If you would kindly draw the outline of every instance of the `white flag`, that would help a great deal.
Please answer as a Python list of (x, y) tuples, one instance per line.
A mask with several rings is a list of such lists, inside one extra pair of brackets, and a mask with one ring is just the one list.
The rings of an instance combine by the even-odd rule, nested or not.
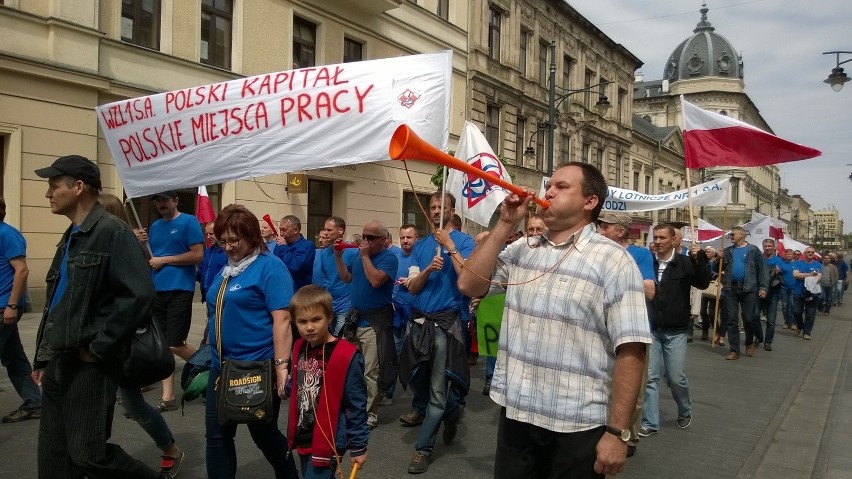
[[(446, 187), (448, 192), (452, 193), (457, 198), (456, 209), (459, 214), (468, 218), (488, 228), (492, 215), (508, 194), (503, 188), (480, 178), (474, 177), (455, 169), (451, 169), (448, 173)], [(511, 179), (505, 167), (496, 156), (481, 132), (473, 123), (466, 121), (455, 156), (460, 160), (488, 174), (499, 177), (505, 181), (511, 183)]]

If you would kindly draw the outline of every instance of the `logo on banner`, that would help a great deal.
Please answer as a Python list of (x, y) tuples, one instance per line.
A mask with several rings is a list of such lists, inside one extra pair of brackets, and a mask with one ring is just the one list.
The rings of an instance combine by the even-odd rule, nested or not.
[[(462, 194), (467, 200), (468, 208), (472, 208), (481, 201), (485, 199), (491, 192), (502, 190), (502, 187), (488, 182), (480, 178), (473, 178), (465, 174), (464, 176), (465, 182), (463, 187)], [(487, 173), (500, 178), (505, 178), (507, 175), (500, 162), (495, 156), (487, 153), (480, 153), (475, 156), (473, 161), (468, 160), (468, 164)]]
[(399, 103), (403, 106), (410, 109), (420, 97), (419, 95), (413, 92), (409, 89), (406, 89), (398, 98)]

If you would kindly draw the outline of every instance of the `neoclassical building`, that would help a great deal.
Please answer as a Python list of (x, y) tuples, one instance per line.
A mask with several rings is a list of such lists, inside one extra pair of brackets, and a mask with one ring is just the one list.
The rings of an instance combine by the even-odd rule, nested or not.
[[(37, 308), (43, 301), (45, 275), (57, 243), (69, 220), (52, 215), (44, 195), (47, 184), (32, 172), (51, 163), (56, 157), (73, 153), (84, 155), (100, 164), (105, 192), (124, 197), (121, 183), (97, 123), (94, 107), (112, 101), (294, 68), (448, 50), (454, 52), (450, 127), (452, 144), (467, 115), (466, 91), (469, 11), (467, 2), (431, 0), (334, 0), (312, 1), (268, 0), (4, 0), (0, 2), (0, 140), (2, 156), (2, 191), (8, 206), (6, 221), (21, 230), (28, 241), (29, 289)], [(304, 236), (313, 238), (328, 215), (342, 216), (349, 225), (349, 234), (360, 233), (362, 225), (375, 217), (393, 228), (414, 221), (425, 231), (426, 221), (415, 201), (435, 191), (430, 181), (435, 165), (410, 161), (411, 183), (400, 164), (383, 157), (372, 163), (304, 172), (289, 188), (286, 174), (207, 186), (216, 210), (222, 205), (239, 201), (260, 216), (268, 213), (275, 219), (291, 213), (302, 219)], [(145, 198), (134, 200), (145, 226), (157, 218)], [(180, 210), (194, 213), (194, 189), (180, 192)], [(296, 181), (306, 188), (297, 193)]]
[[(634, 85), (634, 113), (657, 126), (677, 126), (683, 128), (680, 96), (705, 109), (735, 118), (772, 133), (771, 129), (745, 91), (744, 62), (731, 42), (716, 32), (708, 19), (708, 7), (701, 7), (701, 17), (692, 34), (675, 47), (666, 63), (662, 80), (646, 81), (639, 77)], [(724, 176), (731, 177), (730, 196), (726, 211), (723, 207), (705, 207), (703, 214), (705, 219), (718, 226), (728, 227), (749, 221), (753, 211), (773, 216), (784, 216), (782, 208), (789, 214), (790, 201), (785, 189), (781, 189), (779, 169), (774, 165), (749, 168), (717, 167), (701, 172), (701, 176), (707, 179)]]

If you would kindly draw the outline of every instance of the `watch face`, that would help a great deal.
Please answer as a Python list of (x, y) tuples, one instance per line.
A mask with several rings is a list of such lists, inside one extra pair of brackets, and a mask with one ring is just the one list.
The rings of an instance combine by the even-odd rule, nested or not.
[(629, 441), (631, 436), (630, 431), (629, 429), (625, 429), (621, 431), (621, 433), (620, 437), (622, 441), (627, 442)]

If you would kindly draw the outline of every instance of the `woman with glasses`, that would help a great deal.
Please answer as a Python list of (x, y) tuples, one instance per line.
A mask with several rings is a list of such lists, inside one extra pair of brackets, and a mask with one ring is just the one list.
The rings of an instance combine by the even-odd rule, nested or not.
[[(219, 358), (254, 361), (274, 358), (278, 394), (274, 396), (273, 416), (271, 421), (247, 424), (252, 439), (274, 469), (274, 477), (281, 479), (297, 478), (294, 462), (287, 448), (287, 440), (277, 426), (280, 401), (285, 396), (284, 387), (287, 381), (293, 340), (290, 326), (289, 305), (293, 292), (293, 280), (283, 263), (269, 253), (262, 239), (257, 217), (241, 205), (229, 205), (222, 210), (214, 225), (214, 233), (229, 260), (213, 281), (207, 293), (209, 342), (215, 348), (217, 334), (221, 336), (221, 351), (212, 355), (211, 378), (218, 377), (221, 368)], [(237, 463), (234, 441), (237, 425), (221, 426), (218, 421), (214, 379), (208, 383), (205, 421), (207, 444), (206, 464), (209, 478), (235, 478)], [(221, 303), (221, 331), (216, 330), (217, 297)], [(221, 288), (226, 277), (228, 282)]]

